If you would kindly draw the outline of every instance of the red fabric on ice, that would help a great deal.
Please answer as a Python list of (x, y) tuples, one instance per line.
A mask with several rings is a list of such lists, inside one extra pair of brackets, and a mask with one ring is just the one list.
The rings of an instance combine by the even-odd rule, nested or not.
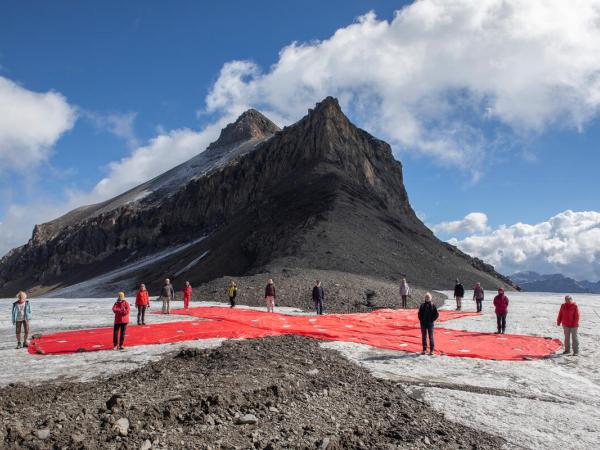
[[(336, 340), (366, 344), (374, 347), (411, 352), (421, 352), (421, 337), (416, 310), (380, 310), (362, 314), (334, 314), (318, 316), (296, 316), (268, 313), (260, 311), (217, 307), (198, 307), (185, 310), (176, 310), (171, 313), (192, 316), (209, 320), (160, 323), (143, 326), (130, 325), (127, 329), (125, 345), (130, 346), (167, 343), (208, 338), (253, 338), (284, 334), (297, 334), (323, 340)], [(544, 358), (560, 349), (560, 341), (541, 337), (514, 335), (500, 335), (438, 328), (435, 333), (436, 343), (436, 353), (455, 356), (502, 360), (521, 360)], [(101, 350), (112, 348), (112, 328), (74, 331), (44, 336), (33, 341), (29, 348), (30, 353), (54, 354)], [(468, 312), (440, 311), (440, 322), (478, 314)]]

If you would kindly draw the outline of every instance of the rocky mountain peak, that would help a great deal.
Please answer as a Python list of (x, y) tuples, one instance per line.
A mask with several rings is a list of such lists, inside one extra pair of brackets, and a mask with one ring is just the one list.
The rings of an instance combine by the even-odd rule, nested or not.
[(219, 138), (214, 142), (209, 145), (208, 149), (227, 146), (249, 139), (258, 139), (270, 136), (281, 129), (269, 119), (258, 111), (254, 109), (249, 109), (240, 115), (236, 121), (227, 125), (221, 132)]

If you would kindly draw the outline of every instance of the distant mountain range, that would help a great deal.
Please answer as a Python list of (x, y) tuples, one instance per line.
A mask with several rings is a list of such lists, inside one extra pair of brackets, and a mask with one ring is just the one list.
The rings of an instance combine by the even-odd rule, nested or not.
[(518, 285), (523, 291), (546, 292), (575, 293), (600, 293), (600, 281), (592, 282), (586, 280), (582, 281), (578, 281), (572, 278), (559, 274), (549, 274), (543, 275), (533, 271), (524, 271), (510, 275), (511, 280)]

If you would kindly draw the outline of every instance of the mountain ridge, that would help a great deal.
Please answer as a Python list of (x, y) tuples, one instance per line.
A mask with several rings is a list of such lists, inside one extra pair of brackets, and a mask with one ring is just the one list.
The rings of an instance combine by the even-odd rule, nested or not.
[[(252, 110), (238, 122), (242, 125), (221, 133), (224, 140), (180, 166), (187, 167), (194, 158), (211, 156), (217, 148), (235, 148), (216, 164), (206, 166), (172, 190), (159, 189), (135, 202), (119, 202), (116, 206), (59, 229), (45, 239), (34, 239), (0, 262), (0, 291), (8, 292), (18, 286), (37, 288), (40, 292), (57, 289), (97, 276), (141, 258), (148, 258), (151, 262), (138, 270), (116, 278), (115, 282), (133, 287), (143, 279), (150, 284), (159, 282), (165, 275), (177, 273), (196, 284), (227, 275), (239, 276), (294, 267), (341, 271), (397, 280), (405, 274), (415, 283), (434, 288), (448, 288), (458, 275), (467, 284), (482, 280), (485, 285), (511, 287), (511, 282), (484, 263), (437, 239), (415, 215), (403, 183), (402, 164), (394, 158), (389, 145), (354, 126), (343, 113), (336, 99), (328, 96), (298, 122), (281, 130), (261, 125), (266, 135), (238, 141), (239, 129), (253, 130), (246, 122), (257, 117)], [(152, 264), (151, 255), (171, 249), (182, 248), (175, 253)], [(139, 193), (148, 187), (147, 182), (128, 192)]]

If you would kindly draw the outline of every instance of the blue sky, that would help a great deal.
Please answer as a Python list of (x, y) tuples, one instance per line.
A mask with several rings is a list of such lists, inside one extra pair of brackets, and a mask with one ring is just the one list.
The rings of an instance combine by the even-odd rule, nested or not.
[[(0, 127), (0, 254), (29, 238), (32, 225), (80, 204), (104, 199), (188, 158), (190, 149), (168, 152), (169, 145), (180, 148), (182, 139), (192, 138), (203, 149), (221, 126), (247, 107), (257, 107), (282, 125), (298, 120), (312, 104), (327, 95), (337, 96), (353, 122), (389, 142), (404, 165), (406, 184), (414, 209), (441, 236), (509, 271), (528, 268), (600, 278), (599, 219), (577, 216), (568, 223), (587, 223), (585, 242), (573, 242), (569, 230), (555, 230), (554, 222), (564, 225), (563, 212), (600, 212), (600, 190), (596, 172), (600, 162), (600, 76), (593, 42), (600, 31), (588, 18), (600, 12), (597, 1), (585, 1), (567, 10), (560, 2), (522, 6), (516, 1), (485, 8), (475, 1), (461, 1), (451, 8), (444, 1), (428, 0), (412, 6), (410, 2), (356, 1), (250, 2), (86, 2), (2, 2), (0, 17), (0, 75), (5, 81), (5, 108), (11, 114), (22, 106), (21, 95), (38, 94), (30, 103), (48, 102), (42, 112), (63, 120), (40, 130), (11, 122)], [(583, 249), (567, 261), (557, 262), (566, 247)], [(571, 18), (566, 23), (538, 22), (537, 17)], [(534, 226), (524, 243), (518, 222)], [(507, 252), (505, 245), (528, 249), (525, 255)], [(554, 249), (542, 248), (542, 242), (559, 240)], [(473, 212), (484, 213), (473, 222), (463, 218)]]

